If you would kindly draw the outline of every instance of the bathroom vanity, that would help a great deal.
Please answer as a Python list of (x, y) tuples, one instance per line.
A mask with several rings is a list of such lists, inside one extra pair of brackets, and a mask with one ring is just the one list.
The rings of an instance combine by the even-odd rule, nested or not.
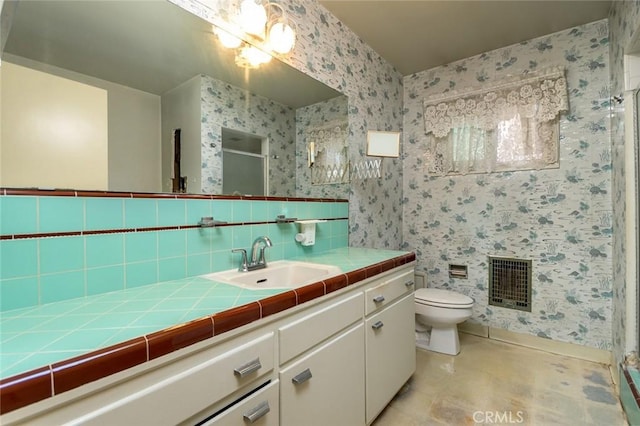
[[(180, 333), (167, 329), (164, 341), (175, 349), (154, 358), (153, 336), (146, 336), (148, 356), (146, 361), (5, 414), (1, 418), (3, 424), (106, 424), (309, 425), (362, 425), (371, 423), (415, 370), (414, 315), (413, 291), (415, 255), (398, 252), (398, 256), (254, 302), (259, 308), (259, 318), (253, 318), (253, 303), (207, 317), (213, 324), (213, 336), (188, 345), (181, 343), (197, 333), (197, 326), (188, 327)], [(235, 317), (237, 326), (230, 326), (229, 319)]]

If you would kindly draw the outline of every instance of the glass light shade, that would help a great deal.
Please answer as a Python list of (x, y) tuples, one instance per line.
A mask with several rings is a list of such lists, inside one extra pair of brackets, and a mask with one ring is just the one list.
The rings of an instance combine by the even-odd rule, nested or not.
[(250, 46), (242, 48), (240, 52), (240, 56), (252, 67), (257, 67), (262, 64), (266, 63), (270, 61), (272, 57), (268, 54), (254, 47)]
[(270, 48), (276, 52), (283, 54), (290, 52), (295, 43), (295, 33), (292, 27), (285, 23), (281, 22), (277, 22), (270, 27), (268, 37)]
[(240, 6), (239, 22), (243, 31), (250, 34), (259, 35), (263, 35), (267, 19), (267, 13), (265, 7), (261, 4), (257, 3), (256, 0), (243, 0)]
[(216, 34), (222, 45), (227, 48), (236, 48), (240, 46), (243, 41), (239, 38), (226, 31), (221, 29), (217, 29)]

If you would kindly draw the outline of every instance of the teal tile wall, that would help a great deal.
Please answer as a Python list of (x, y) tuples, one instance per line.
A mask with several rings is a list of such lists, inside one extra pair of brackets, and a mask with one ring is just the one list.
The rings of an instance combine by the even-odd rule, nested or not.
[(84, 229), (89, 230), (112, 229), (119, 229), (124, 227), (124, 200), (120, 199), (102, 198), (87, 198), (85, 201), (85, 206), (86, 220)]
[(84, 199), (73, 197), (39, 197), (38, 217), (39, 223), (39, 232), (58, 232), (75, 231), (84, 229)]
[[(230, 252), (234, 248), (243, 248), (249, 251), (253, 240), (259, 236), (268, 236), (274, 245), (266, 251), (267, 260), (275, 261), (310, 253), (348, 246), (348, 219), (326, 221), (318, 225), (315, 246), (303, 247), (293, 240), (299, 228), (295, 223), (274, 223), (206, 228), (45, 237), (0, 240), (0, 311), (10, 310), (67, 299), (76, 298), (235, 268), (240, 263), (240, 254)], [(173, 199), (96, 197), (2, 196), (0, 200), (0, 234), (7, 235), (130, 229), (195, 224), (204, 216), (213, 216), (216, 220), (228, 222), (274, 222), (277, 215), (301, 219), (326, 219), (345, 218), (349, 216), (348, 202), (327, 202)]]
[(0, 213), (0, 229), (3, 234), (18, 234), (35, 233), (38, 231), (37, 208), (37, 197), (23, 196), (7, 196), (1, 198)]

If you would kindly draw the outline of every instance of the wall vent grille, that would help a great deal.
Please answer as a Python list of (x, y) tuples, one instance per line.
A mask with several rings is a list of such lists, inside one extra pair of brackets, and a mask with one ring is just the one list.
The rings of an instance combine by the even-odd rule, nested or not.
[(519, 310), (531, 312), (531, 298), (532, 264), (531, 260), (497, 257), (489, 257), (489, 305), (499, 306)]

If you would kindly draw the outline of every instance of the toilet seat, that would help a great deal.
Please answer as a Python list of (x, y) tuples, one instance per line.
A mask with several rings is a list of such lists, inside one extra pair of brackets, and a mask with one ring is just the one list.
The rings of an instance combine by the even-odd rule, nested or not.
[(414, 294), (415, 302), (419, 304), (437, 307), (457, 309), (471, 308), (474, 302), (473, 299), (467, 296), (453, 291), (433, 288), (422, 288), (416, 290)]

